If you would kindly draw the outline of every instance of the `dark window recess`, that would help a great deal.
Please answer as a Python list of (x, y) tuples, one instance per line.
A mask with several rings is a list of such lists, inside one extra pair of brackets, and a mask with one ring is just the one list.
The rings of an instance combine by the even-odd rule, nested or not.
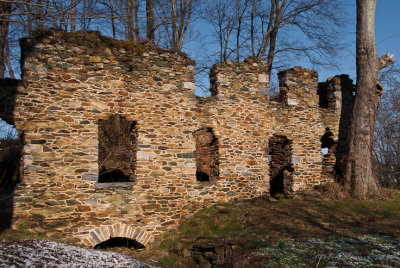
[(98, 128), (99, 142), (99, 155), (98, 159), (99, 169), (99, 183), (116, 182), (130, 182), (135, 180), (136, 155), (137, 149), (137, 130), (135, 121), (130, 121), (119, 115), (111, 115), (107, 120), (99, 120)]
[(292, 142), (284, 136), (279, 135), (275, 135), (269, 139), (269, 145), (270, 169), (270, 192), (271, 196), (288, 195), (292, 192), (293, 180), (292, 176), (293, 168), (291, 161), (292, 153)]
[(132, 239), (119, 237), (114, 237), (116, 238), (111, 238), (105, 241), (98, 244), (93, 248), (98, 249), (105, 249), (119, 247), (133, 248), (137, 250), (144, 249), (145, 249), (145, 246), (137, 241)]
[(322, 169), (322, 173), (334, 176), (336, 175), (336, 156), (335, 156), (337, 148), (337, 144), (334, 139), (334, 134), (329, 130), (331, 129), (327, 128), (326, 127), (324, 135), (321, 138), (321, 149), (323, 153)]
[(196, 143), (196, 150), (195, 154), (196, 160), (196, 177), (197, 181), (211, 181), (216, 179), (219, 175), (219, 159), (218, 144), (218, 140), (215, 136), (211, 128), (203, 128), (198, 130), (193, 133)]
[(319, 107), (322, 108), (327, 108), (329, 107), (328, 96), (328, 83), (326, 82), (320, 82), (318, 85), (317, 95), (319, 95)]
[(24, 142), (23, 141), (23, 135), (21, 135), (17, 138), (0, 139), (0, 192), (7, 188), (14, 188), (20, 181), (22, 170), (22, 158)]
[(330, 130), (330, 128), (326, 128), (325, 131), (324, 135), (321, 138), (321, 148), (327, 148), (328, 152), (328, 153), (332, 153), (336, 151), (336, 144), (334, 140), (334, 135)]
[(20, 184), (23, 173), (23, 162), (24, 140), (24, 133), (22, 132), (18, 133), (14, 126), (8, 124), (0, 118), (0, 207), (1, 211), (0, 216), (0, 233), (10, 228), (13, 222), (14, 207), (15, 201), (14, 199), (15, 195), (15, 188), (19, 182)]

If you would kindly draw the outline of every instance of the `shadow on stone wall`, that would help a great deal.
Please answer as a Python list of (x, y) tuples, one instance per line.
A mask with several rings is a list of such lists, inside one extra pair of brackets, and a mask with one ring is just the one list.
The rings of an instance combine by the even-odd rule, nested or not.
[(14, 192), (16, 185), (20, 182), (22, 166), (21, 159), (22, 155), (23, 147), (22, 137), (18, 139), (9, 139), (0, 141), (0, 233), (6, 229), (11, 227), (12, 222), (14, 197)]
[[(22, 170), (21, 160), (23, 149), (23, 135), (20, 135), (19, 139), (12, 139), (12, 138), (0, 140), (0, 233), (11, 227), (14, 207), (14, 192), (16, 186), (20, 181)], [(0, 79), (0, 117), (7, 123), (14, 126), (14, 120), (13, 115), (14, 111), (17, 88), (19, 84), (19, 80), (9, 79)], [(0, 131), (6, 131), (4, 128)]]
[(342, 98), (341, 115), (339, 125), (339, 134), (337, 147), (336, 154), (336, 173), (337, 181), (340, 182), (343, 178), (344, 171), (345, 169), (348, 151), (348, 137), (350, 133), (350, 129), (352, 116), (355, 97), (355, 86), (352, 79), (350, 79), (348, 75), (340, 75), (340, 84), (342, 92)]

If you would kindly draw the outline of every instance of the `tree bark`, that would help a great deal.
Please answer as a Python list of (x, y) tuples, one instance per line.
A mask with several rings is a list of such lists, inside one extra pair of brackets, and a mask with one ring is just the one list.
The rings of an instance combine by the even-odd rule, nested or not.
[(240, 2), (241, 1), (237, 0), (237, 10), (238, 24), (236, 40), (236, 60), (239, 61), (240, 59), (239, 46), (240, 48), (240, 39), (241, 29), (242, 17), (240, 13)]
[(11, 61), (9, 46), (8, 41), (7, 39), (5, 46), (5, 53), (6, 63), (8, 70), (8, 71), (10, 78), (15, 79), (15, 76), (12, 68)]
[[(374, 29), (376, 0), (357, 0), (357, 18), (356, 51), (357, 81), (356, 94), (352, 117), (349, 140), (349, 150), (344, 179), (345, 186), (349, 191), (352, 197), (359, 199), (378, 198), (381, 196), (380, 186), (373, 172), (372, 165), (372, 159), (373, 139), (375, 124), (375, 120), (383, 89), (379, 82), (379, 73), (380, 67), (386, 66), (389, 62), (381, 58), (377, 57), (375, 42), (375, 33)], [(386, 62), (380, 64), (381, 59)], [(388, 58), (393, 59), (393, 57)]]
[(70, 26), (70, 30), (71, 32), (75, 32), (76, 30), (76, 4), (77, 6), (76, 0), (71, 0), (71, 13)]
[(255, 50), (254, 33), (254, 24), (255, 8), (255, 0), (253, 0), (252, 3), (251, 21), (251, 26), (250, 30), (251, 34), (251, 47), (252, 55), (254, 58), (255, 54)]
[(134, 1), (132, 0), (128, 0), (127, 3), (127, 37), (128, 41), (133, 41), (134, 39), (134, 16), (133, 12), (134, 6)]
[(147, 39), (152, 42), (154, 42), (155, 38), (155, 30), (154, 13), (154, 9), (153, 0), (146, 0), (146, 7), (147, 25)]
[(39, 0), (38, 3), (38, 24), (37, 29), (42, 30), (44, 29), (44, 4), (42, 0)]
[(134, 5), (134, 9), (135, 25), (135, 36), (136, 40), (139, 40), (140, 39), (139, 28), (139, 4), (138, 0), (135, 0)]

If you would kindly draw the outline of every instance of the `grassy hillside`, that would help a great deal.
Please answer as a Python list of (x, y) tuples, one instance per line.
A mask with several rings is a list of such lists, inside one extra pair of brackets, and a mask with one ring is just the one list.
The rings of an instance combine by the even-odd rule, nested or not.
[(318, 267), (332, 266), (337, 267), (348, 265), (368, 267), (369, 266), (394, 267), (400, 263), (400, 196), (398, 192), (393, 192), (388, 200), (370, 201), (345, 200), (339, 201), (293, 199), (289, 200), (280, 200), (273, 202), (262, 199), (214, 206), (200, 211), (192, 218), (185, 221), (176, 233), (167, 235), (159, 247), (135, 256), (150, 262), (158, 261), (158, 265), (166, 267)]
[[(127, 248), (115, 248), (111, 250), (124, 253), (151, 265), (165, 267), (333, 267), (399, 267), (400, 259), (400, 191), (391, 191), (388, 200), (368, 201), (346, 200), (330, 201), (314, 196), (298, 199), (266, 200), (262, 199), (217, 205), (202, 210), (183, 222), (178, 231), (166, 235), (160, 244), (144, 251), (137, 251)], [(28, 234), (21, 225), (19, 230), (7, 230), (0, 235), (0, 240), (20, 240), (29, 238), (48, 239), (45, 234)]]

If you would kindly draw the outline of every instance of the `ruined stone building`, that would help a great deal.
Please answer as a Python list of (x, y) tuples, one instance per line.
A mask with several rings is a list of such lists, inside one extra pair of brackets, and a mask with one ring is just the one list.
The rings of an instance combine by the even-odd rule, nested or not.
[[(74, 242), (94, 246), (112, 237), (128, 237), (145, 246), (154, 241), (162, 234), (177, 227), (180, 219), (202, 207), (215, 203), (279, 194), (289, 196), (294, 193), (334, 179), (334, 165), (341, 150), (340, 139), (346, 136), (346, 124), (350, 111), (341, 101), (351, 103), (353, 88), (352, 81), (346, 76), (333, 77), (319, 84), (317, 71), (296, 67), (279, 73), (280, 91), (279, 96), (269, 97), (264, 62), (249, 59), (244, 62), (217, 63), (210, 71), (211, 97), (197, 97), (194, 93), (194, 62), (183, 54), (154, 48), (147, 44), (111, 40), (96, 33), (85, 34), (51, 31), (22, 41), (22, 80), (0, 80), (1, 88), (0, 117), (15, 126), (24, 137), (23, 176), (14, 193), (12, 209), (14, 225), (23, 224), (33, 230), (62, 234)], [(321, 152), (321, 146), (329, 148), (329, 153), (324, 156)]]

